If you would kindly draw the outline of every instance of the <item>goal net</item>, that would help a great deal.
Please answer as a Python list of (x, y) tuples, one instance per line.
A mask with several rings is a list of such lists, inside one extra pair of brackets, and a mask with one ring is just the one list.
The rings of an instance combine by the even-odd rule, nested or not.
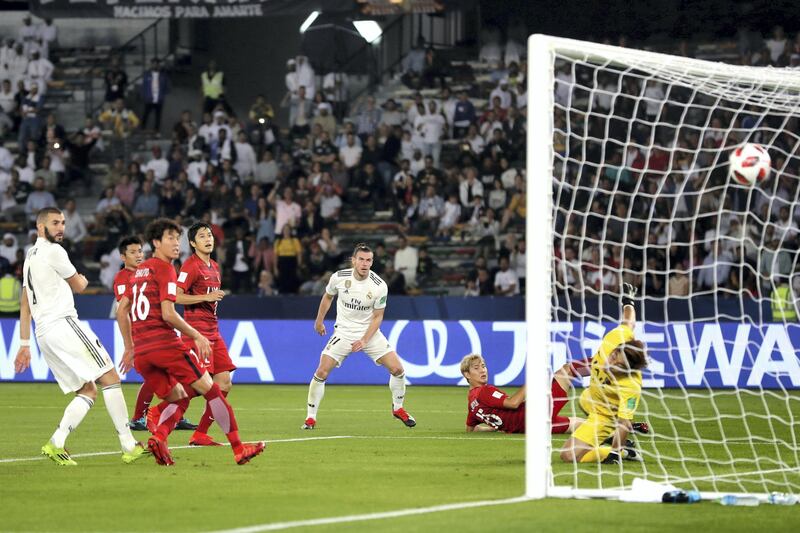
[[(739, 493), (800, 492), (800, 380), (798, 311), (795, 296), (800, 288), (799, 236), (800, 198), (800, 70), (742, 67), (537, 35), (529, 40), (528, 222), (527, 347), (528, 418), (526, 475), (528, 496), (618, 496), (638, 478), (698, 490), (707, 497)], [(562, 462), (559, 452), (569, 435), (550, 435), (550, 381), (552, 371), (569, 360), (592, 357), (605, 334), (620, 323), (622, 283), (638, 286), (636, 338), (646, 342), (650, 365), (643, 373), (643, 392), (633, 420), (649, 423), (651, 433), (632, 436), (644, 461), (617, 464)], [(734, 148), (749, 141), (767, 147), (772, 159), (772, 177), (752, 187), (741, 186), (728, 178), (728, 157)], [(585, 382), (578, 381), (561, 415), (585, 417), (577, 401)]]

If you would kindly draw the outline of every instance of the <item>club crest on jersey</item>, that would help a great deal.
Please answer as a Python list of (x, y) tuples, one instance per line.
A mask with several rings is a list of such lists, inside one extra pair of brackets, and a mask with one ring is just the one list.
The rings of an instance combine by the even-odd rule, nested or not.
[(366, 296), (367, 300), (372, 299), (373, 296), (371, 292), (368, 292)]
[(352, 284), (351, 280), (346, 280), (345, 283), (345, 288), (348, 289), (350, 288)]

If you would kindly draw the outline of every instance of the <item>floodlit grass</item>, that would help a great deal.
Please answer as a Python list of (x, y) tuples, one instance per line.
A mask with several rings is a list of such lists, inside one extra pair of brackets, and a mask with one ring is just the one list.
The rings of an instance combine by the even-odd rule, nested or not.
[[(315, 431), (299, 430), (305, 416), (306, 386), (236, 386), (231, 396), (244, 440), (268, 440), (266, 453), (243, 467), (234, 464), (230, 448), (174, 449), (175, 467), (158, 467), (150, 457), (132, 465), (124, 465), (117, 454), (76, 457), (78, 468), (59, 467), (38, 455), (40, 446), (48, 439), (68, 400), (54, 384), (3, 384), (0, 388), (0, 461), (0, 531), (162, 531), (187, 532), (220, 530), (264, 524), (382, 512), (460, 502), (507, 498), (522, 495), (524, 480), (524, 439), (520, 436), (497, 434), (465, 435), (466, 389), (451, 387), (409, 387), (407, 407), (419, 424), (410, 430), (391, 417), (387, 387), (328, 386)], [(608, 501), (546, 500), (428, 514), (318, 526), (315, 530), (442, 531), (447, 526), (462, 531), (584, 531), (613, 530), (625, 512), (624, 531), (660, 531), (705, 527), (710, 531), (795, 530), (800, 514), (797, 509), (784, 507), (728, 508), (712, 503), (684, 506), (622, 504)], [(644, 466), (626, 463), (623, 471), (673, 477), (705, 476), (709, 470), (701, 460), (686, 462), (667, 460), (661, 468), (652, 453), (674, 454), (680, 444), (683, 451), (696, 449), (677, 442), (663, 411), (666, 406), (680, 408), (685, 400), (648, 397), (642, 406), (656, 433), (638, 440), (648, 459)], [(72, 455), (116, 451), (119, 445), (101, 400), (67, 442)], [(599, 471), (607, 487), (626, 479), (615, 466), (580, 465), (576, 479), (573, 465), (555, 464), (556, 480), (563, 485), (577, 479), (583, 487), (597, 486)], [(726, 469), (767, 469), (778, 456), (785, 461), (797, 456), (759, 444), (760, 463), (733, 464)], [(741, 437), (743, 425), (731, 419), (723, 424), (727, 438)], [(726, 446), (746, 461), (754, 457), (750, 446)], [(190, 432), (174, 432), (169, 445), (186, 446)], [(776, 399), (769, 409), (783, 408), (785, 417), (798, 404)], [(188, 415), (196, 423), (204, 405), (195, 399)], [(128, 405), (132, 407), (136, 385), (124, 385)], [(710, 447), (715, 457), (728, 462), (724, 446)], [(693, 399), (694, 416), (700, 416), (703, 398)], [(721, 429), (707, 429), (706, 438), (719, 438)], [(789, 425), (781, 438), (794, 435)], [(760, 397), (752, 397), (753, 405), (763, 405)], [(764, 475), (780, 483), (783, 476)], [(564, 439), (554, 440), (556, 450)], [(222, 438), (215, 427), (211, 435)], [(147, 434), (134, 434), (143, 441)], [(689, 431), (681, 425), (674, 430)]]

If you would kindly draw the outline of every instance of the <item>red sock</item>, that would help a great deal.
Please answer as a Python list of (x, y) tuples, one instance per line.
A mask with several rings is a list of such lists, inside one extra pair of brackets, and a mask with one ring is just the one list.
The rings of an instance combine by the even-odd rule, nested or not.
[[(207, 401), (206, 405), (205, 410), (199, 422), (197, 427), (196, 432), (200, 433), (207, 434), (211, 424), (215, 421), (209, 404)], [(223, 397), (227, 398), (229, 392), (219, 389)]]
[(556, 434), (565, 433), (569, 428), (569, 418), (558, 416), (561, 410), (568, 401), (567, 394), (557, 380), (553, 378), (551, 385), (552, 404), (551, 423), (551, 433)]
[(154, 395), (153, 391), (145, 381), (139, 389), (136, 400), (134, 413), (132, 419), (133, 420), (137, 420), (143, 417), (151, 402)]
[(177, 424), (182, 418), (189, 405), (190, 400), (186, 398), (173, 403), (163, 402), (168, 404), (162, 407), (163, 403), (159, 406), (161, 413), (158, 427), (155, 436), (160, 439), (166, 441), (167, 437), (174, 429)]
[(214, 420), (220, 427), (230, 443), (235, 454), (240, 452), (243, 446), (238, 434), (238, 428), (233, 410), (217, 384), (213, 384), (212, 387), (204, 396), (212, 413)]

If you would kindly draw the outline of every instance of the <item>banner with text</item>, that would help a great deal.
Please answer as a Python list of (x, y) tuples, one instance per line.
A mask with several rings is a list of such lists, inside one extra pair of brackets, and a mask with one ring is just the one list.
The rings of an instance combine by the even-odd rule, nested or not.
[[(644, 387), (735, 387), (800, 388), (800, 364), (797, 355), (800, 344), (800, 327), (777, 324), (754, 325), (737, 323), (669, 324), (638, 324), (636, 335), (647, 344), (650, 363), (644, 377)], [(381, 329), (400, 355), (410, 384), (449, 385), (464, 384), (459, 368), (460, 358), (469, 353), (480, 353), (486, 358), (491, 383), (500, 386), (524, 384), (526, 330), (524, 322), (439, 321), (435, 320), (413, 321), (384, 321)], [(314, 334), (313, 321), (253, 320), (221, 320), (220, 329), (234, 362), (238, 367), (233, 380), (239, 383), (308, 383), (327, 339)], [(554, 322), (552, 326), (551, 362), (555, 369), (569, 360), (590, 357), (598, 347), (603, 335), (617, 324), (589, 322)], [(0, 321), (0, 381), (52, 381), (52, 375), (33, 342), (31, 367), (25, 372), (15, 376), (13, 362), (19, 346), (18, 320), (4, 319)], [(386, 384), (388, 373), (360, 352), (348, 358), (341, 368), (331, 374), (329, 383)], [(108, 320), (84, 321), (96, 334), (118, 364), (123, 351), (123, 343), (115, 322)], [(126, 381), (142, 381), (136, 372), (125, 377)], [(333, 322), (327, 322), (328, 331), (332, 331)]]
[(134, 18), (148, 19), (169, 18), (220, 18), (261, 17), (270, 14), (281, 14), (280, 10), (286, 7), (284, 0), (31, 0), (31, 12), (40, 17), (61, 18)]

